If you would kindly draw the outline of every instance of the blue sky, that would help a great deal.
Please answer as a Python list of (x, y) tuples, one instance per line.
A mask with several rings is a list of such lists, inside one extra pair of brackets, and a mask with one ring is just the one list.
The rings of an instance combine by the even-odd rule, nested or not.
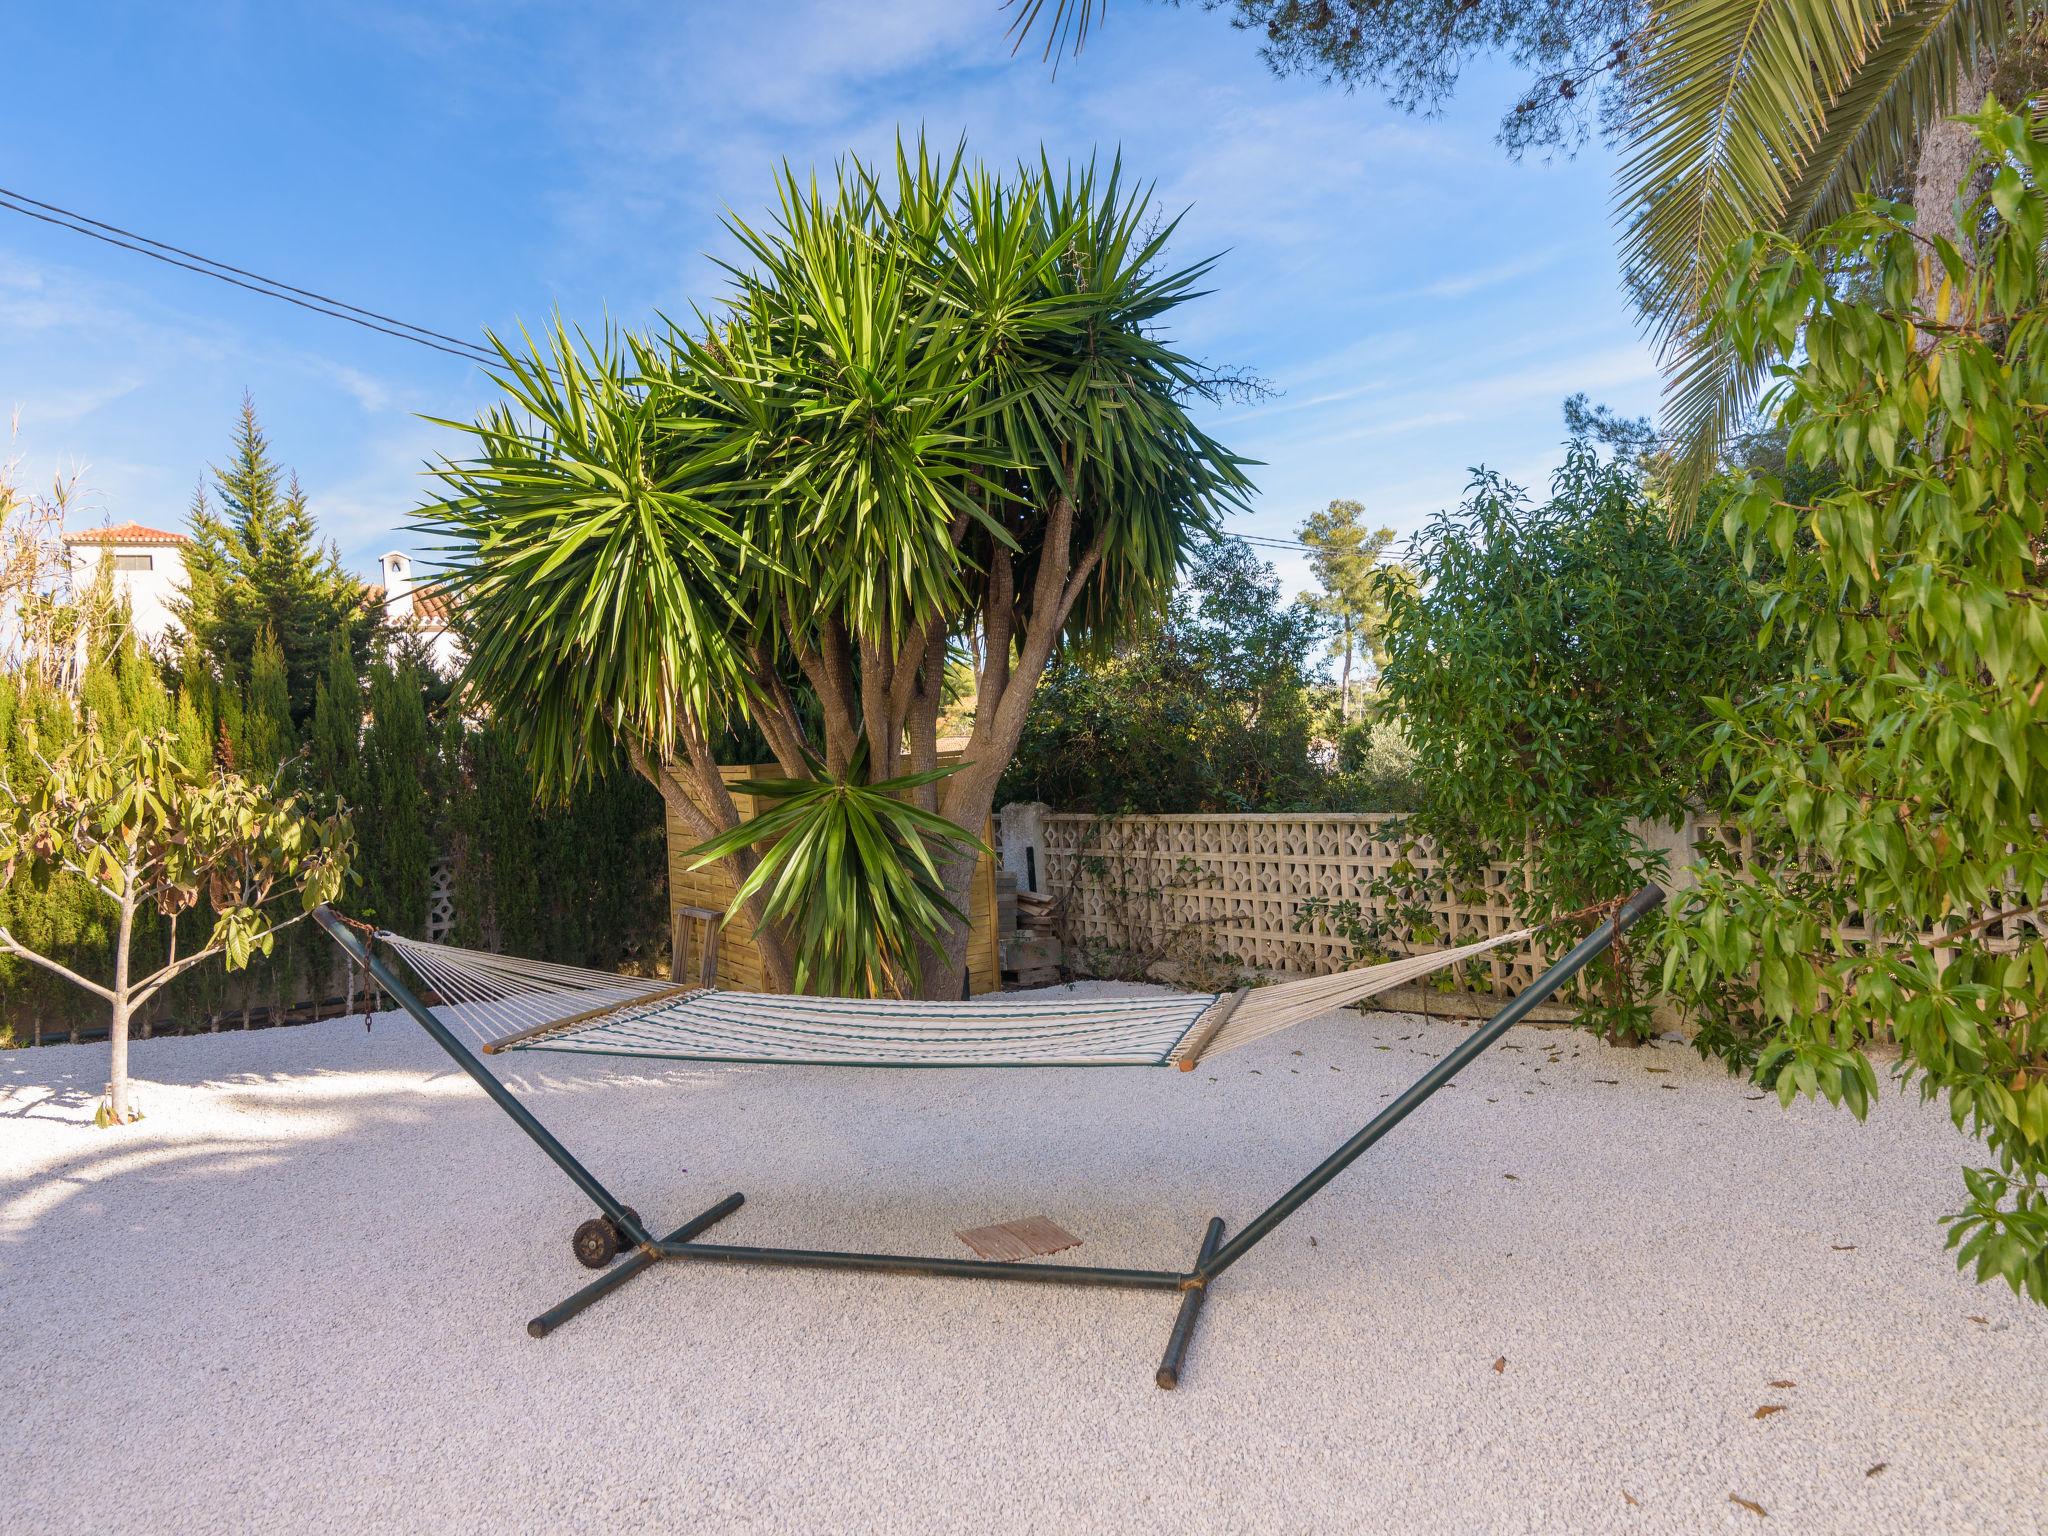
[[(460, 336), (548, 315), (631, 324), (717, 298), (722, 211), (759, 212), (778, 159), (821, 167), (848, 150), (876, 156), (906, 129), (1002, 162), (1045, 146), (1056, 160), (1117, 152), (1184, 218), (1176, 254), (1224, 253), (1208, 296), (1185, 311), (1178, 338), (1197, 356), (1259, 372), (1281, 393), (1211, 413), (1217, 436), (1264, 463), (1255, 508), (1232, 527), (1285, 537), (1332, 496), (1360, 498), (1375, 518), (1405, 531), (1460, 495), (1470, 466), (1483, 463), (1539, 485), (1559, 455), (1561, 397), (1579, 389), (1632, 414), (1652, 409), (1655, 371), (1619, 289), (1607, 205), (1611, 163), (1598, 149), (1560, 163), (1510, 163), (1490, 138), (1516, 80), (1481, 67), (1442, 119), (1418, 120), (1307, 80), (1276, 80), (1220, 15), (1120, 0), (1084, 55), (1051, 77), (1035, 56), (1012, 58), (996, 0), (670, 4), (210, 5), (13, 8), (0, 75), (10, 121), (0, 141), (0, 184), (247, 268)], [(469, 417), (490, 395), (476, 368), (0, 212), (0, 411), (19, 408), (17, 449), (34, 478), (79, 469), (90, 496), (81, 518), (180, 526), (195, 483), (222, 454), (244, 389), (350, 567), (367, 574), (381, 549), (406, 546), (422, 461), (449, 441), (420, 415)], [(1291, 586), (1308, 579), (1298, 559), (1276, 557)]]

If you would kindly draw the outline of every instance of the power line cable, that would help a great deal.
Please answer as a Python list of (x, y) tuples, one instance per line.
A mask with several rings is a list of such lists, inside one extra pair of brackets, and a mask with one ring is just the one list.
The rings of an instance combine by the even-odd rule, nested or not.
[(443, 333), (240, 268), (7, 189), (0, 186), (0, 208), (265, 296), (488, 367), (503, 361), (480, 346)]
[[(0, 207), (39, 221), (297, 307), (484, 366), (499, 366), (503, 360), (475, 343), (227, 263), (1, 186)], [(1251, 545), (1294, 553), (1313, 552), (1302, 541), (1261, 534), (1232, 534)], [(1383, 557), (1409, 542), (1405, 539), (1381, 552)]]

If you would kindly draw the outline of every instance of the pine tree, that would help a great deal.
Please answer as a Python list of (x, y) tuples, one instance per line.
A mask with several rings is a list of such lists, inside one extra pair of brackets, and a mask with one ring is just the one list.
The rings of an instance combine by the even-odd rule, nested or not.
[(1299, 536), (1311, 551), (1311, 562), (1323, 591), (1313, 600), (1317, 609), (1338, 622), (1331, 653), (1340, 661), (1340, 716), (1347, 725), (1353, 717), (1353, 662), (1362, 655), (1377, 665), (1383, 654), (1384, 605), (1371, 579), (1396, 535), (1391, 528), (1368, 529), (1362, 503), (1340, 498), (1304, 521)]
[(334, 546), (321, 543), (299, 482), (276, 464), (249, 397), (244, 397), (230, 461), (214, 470), (214, 496), (197, 491), (190, 519), (192, 542), (186, 549), (187, 586), (175, 612), (182, 626), (219, 676), (252, 676), (256, 650), (266, 628), (273, 634), (283, 659), (291, 720), (301, 728), (310, 720), (331, 640), (338, 634), (346, 636), (358, 664), (367, 655), (373, 627), (362, 585), (343, 570)]

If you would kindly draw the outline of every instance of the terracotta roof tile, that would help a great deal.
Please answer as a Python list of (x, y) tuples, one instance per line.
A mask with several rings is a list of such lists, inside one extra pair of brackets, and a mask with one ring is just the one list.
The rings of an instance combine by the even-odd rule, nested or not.
[[(448, 626), (451, 611), (447, 595), (439, 586), (423, 585), (411, 588), (412, 610), (407, 621), (431, 628), (444, 628)], [(384, 585), (372, 584), (365, 588), (367, 599), (372, 605), (388, 607), (391, 600)]]
[(183, 545), (191, 542), (186, 535), (152, 528), (132, 522), (119, 525), (89, 530), (68, 531), (62, 536), (64, 544), (72, 546), (158, 545)]

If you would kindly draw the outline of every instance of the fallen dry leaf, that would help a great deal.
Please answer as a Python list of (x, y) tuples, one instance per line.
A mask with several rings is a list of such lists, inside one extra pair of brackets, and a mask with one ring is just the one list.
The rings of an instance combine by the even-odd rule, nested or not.
[(1513, 1181), (1519, 1181), (1517, 1176), (1510, 1173), (1505, 1173), (1501, 1176), (1506, 1180)]
[(1628, 1505), (1633, 1506), (1640, 1507), (1639, 1501), (1625, 1490), (1622, 1490), (1624, 1500)]
[(1759, 1517), (1768, 1518), (1767, 1512), (1763, 1506), (1756, 1502), (1732, 1493), (1729, 1496), (1729, 1501), (1752, 1512)]
[(1849, 1245), (1830, 1245), (1832, 1251), (1842, 1252), (1843, 1251), (1855, 1251), (1856, 1245), (1851, 1244)]
[(1758, 1408), (1753, 1415), (1753, 1418), (1760, 1420), (1781, 1412), (1785, 1410), (1785, 1405), (1779, 1404), (1766, 1404)]
[(1607, 1085), (1618, 1085), (1619, 1080), (1599, 1079), (1592, 1080), (1596, 1083)]
[(1796, 1383), (1790, 1380), (1781, 1380), (1768, 1381), (1767, 1385), (1775, 1389), (1790, 1389), (1795, 1387)]
[(1645, 1067), (1646, 1072), (1653, 1074), (1669, 1074), (1673, 1069), (1654, 1067)]
[(1309, 1244), (1312, 1248), (1317, 1246), (1317, 1240), (1312, 1234), (1309, 1238)]
[(1888, 1463), (1880, 1462), (1873, 1465), (1866, 1470), (1865, 1476), (1868, 1478), (1877, 1476), (1887, 1469)]
[(1506, 1358), (1503, 1356), (1496, 1359), (1492, 1367), (1495, 1374), (1503, 1374), (1507, 1366)]

